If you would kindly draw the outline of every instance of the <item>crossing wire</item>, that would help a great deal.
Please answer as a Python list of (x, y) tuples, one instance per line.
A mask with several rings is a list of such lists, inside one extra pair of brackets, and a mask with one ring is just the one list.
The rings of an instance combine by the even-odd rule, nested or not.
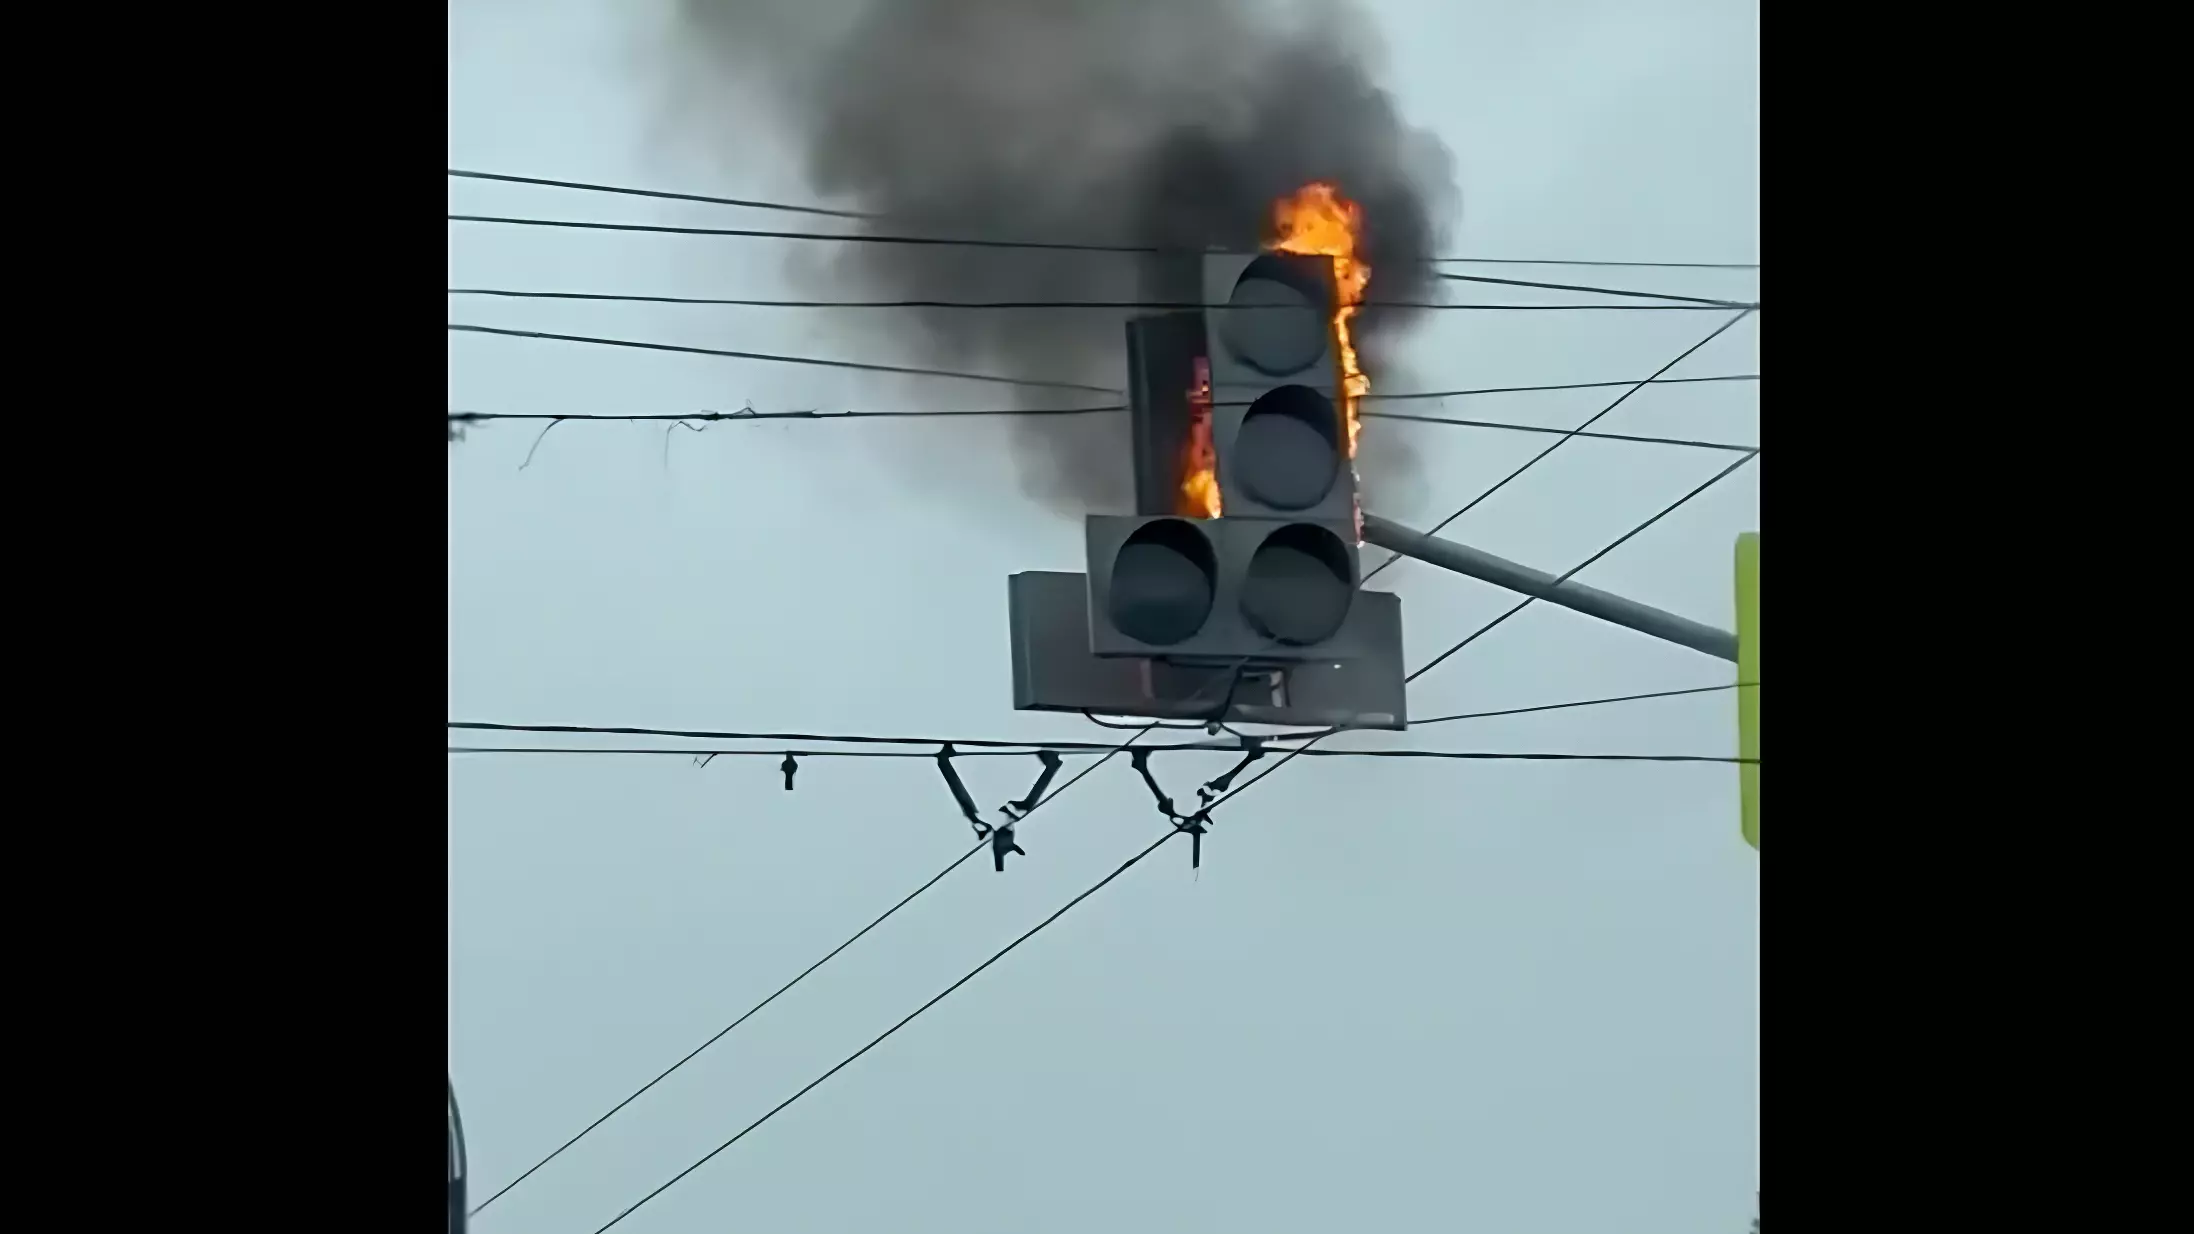
[[(878, 916), (664, 1070), (624, 1098), (471, 1210), (468, 1219), (482, 1212), (677, 1071), (882, 924), (987, 846), (987, 839), (978, 842)], [(1148, 726), (1050, 792), (1018, 820), (1014, 820), (1015, 827), (1151, 731)]]
[[(1743, 320), (1753, 310), (1745, 309), (1739, 311), (1703, 338), (1665, 364), (1648, 378), (1632, 385), (1600, 410), (1435, 525), (1425, 534), (1434, 536), (1543, 460), (1573, 437), (1581, 435), (1594, 424), (1615, 410), (1645, 386), (1663, 380), (1668, 372)], [(1403, 554), (1395, 553), (1362, 577), (1365, 583), (1400, 560)]]
[[(447, 287), (446, 295), (485, 298), (608, 303), (639, 303), (672, 305), (807, 309), (1078, 310), (1134, 311), (1204, 311), (1237, 308), (1233, 305), (1195, 302), (1015, 300), (938, 300), (934, 299), (834, 300), (706, 297), (552, 291), (472, 287)], [(1370, 301), (1359, 302), (1361, 308), (1388, 308), (1431, 311), (1586, 312), (1720, 311), (1722, 302), (1651, 304), (1496, 304), (1435, 301)], [(1254, 305), (1247, 308), (1285, 310), (1286, 305)]]
[[(721, 228), (454, 213), (446, 215), (447, 222), (456, 223), (646, 234), (887, 245), (1116, 254), (1160, 255), (1170, 253), (1194, 255), (1200, 250), (1170, 250), (1151, 247), (1056, 241), (1029, 241), (986, 238), (949, 238), (903, 235), (808, 232), (749, 228)], [(1441, 271), (1434, 276), (1447, 281), (1568, 291), (1734, 308), (1744, 306), (1744, 302), (1625, 289), (1502, 278)]]
[[(919, 410), (826, 412), (818, 410), (771, 412), (752, 411), (661, 414), (591, 414), (447, 412), (450, 425), (467, 425), (498, 421), (565, 422), (628, 422), (686, 424), (748, 420), (807, 421), (862, 419), (972, 418), (1121, 413), (1125, 407), (1114, 406), (1047, 411), (983, 410)], [(1755, 447), (1745, 444), (1649, 435), (1573, 430), (1508, 422), (1371, 410), (1360, 411), (1361, 417), (1431, 425), (1571, 436), (1639, 444), (1655, 444), (1740, 453)]]
[[(740, 359), (808, 366), (956, 379), (1012, 386), (1075, 390), (1118, 397), (1125, 393), (1119, 388), (959, 371), (713, 348), (636, 340), (535, 331), (461, 323), (446, 323), (447, 331)], [(1370, 400), (1415, 401), (1498, 394), (1600, 388), (1649, 384), (1694, 384), (1760, 380), (1759, 373), (1686, 378), (1658, 378), (1461, 389), (1367, 395)], [(874, 416), (910, 416), (943, 414), (984, 415), (1094, 414), (1127, 410), (1118, 403), (1090, 407), (945, 413), (857, 413)], [(693, 418), (733, 419), (772, 414), (779, 418), (822, 418), (819, 413), (690, 413)], [(485, 413), (451, 412), (452, 416), (477, 416)], [(1222, 402), (1214, 406), (1236, 406), (1240, 403)], [(549, 418), (587, 418), (580, 415)]]
[(570, 342), (657, 351), (902, 375), (934, 377), (1020, 387), (1076, 390), (1117, 396), (1121, 391), (1114, 388), (1070, 382), (1036, 380), (953, 370), (804, 357), (633, 340), (616, 339), (513, 329), (472, 324), (446, 323), (449, 331), (552, 341)]
[[(1674, 754), (1418, 750), (1392, 749), (1302, 750), (1312, 757), (1343, 758), (1490, 761), (1545, 761), (1756, 764), (1758, 760), (1731, 756)], [(656, 747), (618, 748), (565, 747), (449, 746), (448, 754), (676, 756), (707, 760), (719, 757), (780, 757), (780, 750), (704, 749)], [(797, 758), (929, 758), (933, 755), (915, 751), (825, 751), (803, 750), (788, 752)], [(1153, 752), (1180, 751), (1241, 754), (1248, 748), (1240, 745), (1148, 746)], [(1279, 752), (1292, 747), (1268, 742), (1260, 747), (1269, 752)], [(1062, 757), (1090, 755), (1098, 751), (1059, 751)]]
[[(859, 940), (932, 887), (982, 849), (989, 841), (983, 839), (865, 926), (624, 1099), (474, 1208), (470, 1215), (475, 1215), (510, 1191), (661, 1082)], [(1028, 811), (1011, 822), (1016, 827), (1120, 753), (1128, 750), (1159, 725), (1154, 720), (1035, 803)], [(450, 728), (497, 731), (508, 731), (515, 727), (474, 722), (451, 722)], [(1233, 673), (1215, 678), (1187, 699), (1193, 704), (1217, 686), (1233, 681)], [(968, 742), (971, 747), (992, 748), (999, 742)], [(839, 738), (851, 742), (875, 741), (867, 738)], [(578, 731), (575, 725), (549, 731)]]
[[(637, 188), (453, 169), (448, 170), (449, 177), (640, 197), (722, 205), (762, 210), (871, 221), (881, 216), (868, 212), (759, 200)], [(1758, 270), (1760, 263), (1722, 263), (1493, 258), (1475, 257), (1439, 257), (1431, 260), (1442, 263), (1571, 266), (1584, 267)]]

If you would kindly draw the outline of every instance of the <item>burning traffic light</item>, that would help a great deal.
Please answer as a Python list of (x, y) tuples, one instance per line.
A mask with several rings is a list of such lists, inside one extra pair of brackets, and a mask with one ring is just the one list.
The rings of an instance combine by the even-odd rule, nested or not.
[(1268, 252), (1256, 256), (1206, 256), (1202, 273), (1206, 310), (1204, 360), (1196, 366), (1172, 515), (1093, 516), (1087, 520), (1091, 648), (1097, 655), (1281, 663), (1341, 659), (1372, 653), (1367, 632), (1351, 637), (1350, 617), (1359, 585), (1357, 492), (1353, 463), (1353, 355), (1345, 328), (1362, 283), (1349, 277), (1354, 264), (1333, 255)]
[(1372, 272), (1357, 256), (1363, 213), (1331, 183), (1313, 182), (1273, 204), (1265, 253), (1188, 257), (1168, 283), (1201, 283), (1204, 309), (1135, 318), (1126, 330), (1135, 509), (1133, 516), (1093, 516), (1086, 523), (1087, 574), (1028, 570), (1008, 580), (1015, 707), (1020, 709), (1285, 725), (1407, 728), (1407, 697), (1399, 597), (1359, 589), (1360, 516), (1354, 467), (1358, 401), (1368, 390), (1349, 331)]

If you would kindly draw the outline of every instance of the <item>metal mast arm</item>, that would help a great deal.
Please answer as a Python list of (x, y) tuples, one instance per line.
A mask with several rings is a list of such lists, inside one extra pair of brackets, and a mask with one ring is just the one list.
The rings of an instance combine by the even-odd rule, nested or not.
[(1412, 558), (1735, 663), (1738, 659), (1736, 635), (1668, 612), (1574, 582), (1566, 581), (1497, 556), (1424, 534), (1368, 513), (1363, 516), (1364, 541)]

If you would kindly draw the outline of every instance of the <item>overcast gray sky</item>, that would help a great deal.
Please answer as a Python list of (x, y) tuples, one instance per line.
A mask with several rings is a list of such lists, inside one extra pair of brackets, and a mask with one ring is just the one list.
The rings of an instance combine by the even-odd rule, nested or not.
[[(620, 1230), (1058, 1234), (1465, 1230), (1502, 1234), (1736, 1234), (1751, 1220), (1758, 1177), (1758, 856), (1738, 839), (1736, 771), (1725, 765), (1298, 760), (1218, 816), (1197, 878), (1184, 845), (1165, 848), (770, 1123), (630, 1217)], [(1095, 740), (1085, 721), (1011, 711), (1003, 578), (1018, 569), (1080, 569), (1080, 527), (1024, 499), (995, 426), (934, 421), (723, 425), (695, 435), (632, 425), (558, 427), (521, 471), (535, 427), (486, 425), (449, 449), (449, 717), (510, 722)], [(449, 759), (449, 1055), (482, 1198), (917, 885), (971, 843), (931, 765), (919, 760), (809, 760), (788, 796), (772, 760), (490, 756)], [(1371, 1), (1402, 108), (1454, 151), (1465, 214), (1447, 249), (1487, 255), (1718, 261), (1758, 260), (1758, 13), (1750, 0)], [(478, 1218), (482, 1234), (586, 1234), (852, 1051), (1147, 844), (1163, 826), (1132, 769), (1116, 759), (1030, 822), (1007, 875), (975, 860)], [(456, 168), (812, 201), (781, 139), (728, 126), (709, 152), (667, 123), (646, 49), (662, 25), (655, 5), (600, 0), (464, 0), (450, 5), (449, 161)], [(449, 404), (484, 411), (592, 413), (998, 406), (984, 386), (452, 334)], [(451, 225), (450, 283), (763, 298), (807, 294), (784, 243)], [(1727, 464), (1729, 454), (1577, 439), (1449, 529), (1458, 539), (1556, 572), (1566, 570)], [(1412, 687), (1419, 716), (1724, 683), (1732, 666), (1536, 604)], [(1713, 313), (1432, 313), (1404, 350), (1409, 383), (1447, 388), (1642, 378), (1714, 328)], [(891, 362), (882, 313), (450, 300), (451, 321)], [(1583, 581), (1728, 627), (1733, 536), (1759, 526), (1756, 462), (1590, 568)], [(1446, 749), (1732, 754), (1735, 702), (1721, 693), (1352, 738)], [(1546, 446), (1544, 436), (1371, 421), (1368, 435), (1410, 433), (1424, 467), (1380, 512), (1427, 526)], [(810, 226), (790, 216), (452, 180), (452, 210), (722, 226)], [(1756, 383), (1648, 387), (1597, 427), (1622, 432), (1757, 442)], [(1408, 562), (1379, 577), (1404, 597), (1410, 664), (1420, 664), (1514, 602), (1498, 590)], [(1593, 390), (1454, 400), (1446, 414), (1571, 427), (1609, 399)], [(1756, 271), (1546, 270), (1551, 279), (1751, 298)], [(1676, 376), (1758, 371), (1756, 315), (1689, 359)], [(968, 764), (986, 804), (1024, 791), (1034, 760)], [(1223, 762), (1177, 755), (1152, 764), (1180, 797)], [(1461, 299), (1577, 301), (1575, 294), (1453, 286)]]

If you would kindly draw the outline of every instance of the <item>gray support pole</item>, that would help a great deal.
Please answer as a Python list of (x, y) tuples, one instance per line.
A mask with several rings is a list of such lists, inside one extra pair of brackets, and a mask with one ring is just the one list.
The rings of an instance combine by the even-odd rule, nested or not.
[(1366, 542), (1412, 558), (1625, 627), (1735, 663), (1738, 658), (1736, 635), (1644, 604), (1534, 570), (1520, 564), (1446, 540), (1432, 537), (1367, 513), (1363, 517), (1363, 535)]

